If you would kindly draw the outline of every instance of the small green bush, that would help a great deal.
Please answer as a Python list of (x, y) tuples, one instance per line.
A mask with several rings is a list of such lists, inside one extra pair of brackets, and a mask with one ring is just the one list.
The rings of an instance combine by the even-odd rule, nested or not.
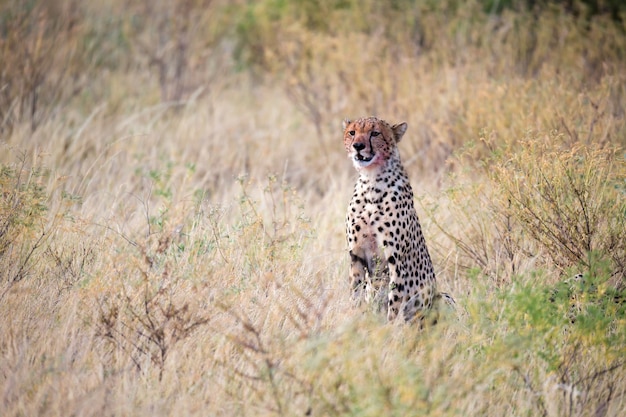
[[(457, 186), (449, 190), (449, 196), (458, 207), (459, 215), (468, 221), (464, 232), (447, 233), (470, 261), (466, 267), (480, 267), (483, 272), (499, 282), (498, 277), (516, 275), (521, 265), (535, 262), (535, 268), (557, 269), (561, 275), (587, 274), (594, 275), (598, 261), (607, 261), (612, 284), (617, 289), (626, 287), (626, 185), (626, 162), (623, 149), (615, 145), (603, 144), (590, 134), (586, 141), (575, 136), (571, 131), (529, 132), (516, 144), (497, 141), (496, 135), (483, 135), (479, 142), (488, 150), (488, 156), (482, 159), (477, 170), (485, 174), (490, 182), (487, 186)], [(465, 149), (472, 160), (475, 156), (472, 145)], [(470, 194), (476, 195), (478, 199), (468, 200)]]
[(36, 165), (30, 167), (26, 165), (26, 158), (22, 157), (19, 163), (11, 165), (0, 164), (0, 283), (4, 284), (19, 281), (27, 276), (32, 262), (37, 258), (32, 256), (40, 249), (46, 238), (46, 234), (48, 194), (43, 184), (48, 176), (48, 172), (40, 166)]

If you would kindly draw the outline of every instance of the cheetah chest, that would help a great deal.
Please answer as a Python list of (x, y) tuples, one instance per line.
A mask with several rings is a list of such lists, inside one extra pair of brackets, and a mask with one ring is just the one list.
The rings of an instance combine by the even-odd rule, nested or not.
[[(380, 265), (381, 259), (384, 259), (382, 244), (377, 228), (378, 219), (380, 219), (380, 209), (374, 204), (365, 204), (361, 217), (360, 215), (363, 234), (363, 249), (369, 264), (373, 262), (379, 262), (379, 268), (386, 266), (384, 265)], [(371, 272), (373, 269), (373, 265), (368, 265)]]
[(351, 240), (353, 244), (351, 249), (359, 253), (366, 260), (368, 272), (372, 275), (377, 275), (387, 267), (387, 263), (384, 254), (384, 246), (385, 242), (384, 237), (380, 230), (382, 224), (383, 212), (380, 205), (368, 202), (355, 205), (357, 209), (349, 215), (348, 222), (349, 220), (350, 230), (353, 235)]

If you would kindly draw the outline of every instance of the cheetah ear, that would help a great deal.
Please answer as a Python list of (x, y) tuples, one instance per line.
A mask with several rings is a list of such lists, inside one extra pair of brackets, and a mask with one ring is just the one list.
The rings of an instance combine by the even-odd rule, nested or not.
[(343, 120), (342, 125), (342, 130), (345, 130), (351, 122), (352, 121), (351, 120), (347, 119), (347, 118)]
[(395, 136), (396, 142), (400, 142), (408, 127), (407, 123), (403, 121), (403, 123), (396, 124), (391, 127), (392, 130)]

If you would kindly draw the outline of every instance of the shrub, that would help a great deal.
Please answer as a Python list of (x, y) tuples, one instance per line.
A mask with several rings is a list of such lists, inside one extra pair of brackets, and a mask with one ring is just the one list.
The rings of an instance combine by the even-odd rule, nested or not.
[[(496, 134), (483, 134), (479, 142), (489, 150), (488, 157), (482, 158), (477, 170), (487, 177), (488, 185), (467, 184), (450, 188), (448, 193), (461, 218), (467, 219), (463, 231), (446, 232), (470, 262), (464, 265), (470, 268), (478, 266), (486, 274), (499, 282), (520, 272), (523, 263), (558, 271), (562, 274), (582, 273), (594, 276), (598, 260), (608, 262), (613, 284), (618, 288), (626, 286), (626, 198), (626, 163), (623, 149), (617, 145), (603, 144), (601, 139), (594, 137), (593, 126), (587, 138), (579, 138), (573, 130), (545, 132), (529, 132), (518, 142), (499, 141)], [(468, 146), (465, 151), (472, 159), (475, 155), (473, 146)]]
[(621, 286), (625, 284), (626, 262), (626, 193), (626, 161), (620, 148), (576, 145), (569, 149), (555, 149), (551, 142), (560, 142), (559, 138), (551, 137), (544, 140), (533, 138), (523, 143), (521, 151), (498, 163), (493, 172), (492, 179), (506, 200), (508, 206), (502, 207), (504, 213), (517, 221), (528, 237), (535, 241), (553, 263), (562, 270), (575, 266), (582, 267), (584, 272), (591, 272), (594, 253), (612, 261), (613, 274), (620, 277)]
[[(246, 331), (244, 337), (238, 332), (227, 332), (220, 327), (218, 331), (229, 337), (237, 349), (258, 353), (247, 341), (247, 337), (260, 337), (255, 323), (249, 321), (235, 300), (257, 283), (255, 279), (266, 280), (268, 286), (281, 286), (277, 264), (297, 258), (302, 242), (310, 233), (307, 219), (302, 216), (298, 201), (290, 187), (271, 176), (262, 192), (261, 201), (254, 200), (248, 179), (240, 177), (241, 193), (235, 213), (215, 205), (206, 210), (202, 195), (198, 193), (192, 212), (183, 208), (182, 223), (177, 225), (170, 213), (182, 211), (173, 200), (170, 162), (164, 173), (151, 170), (148, 174), (156, 201), (142, 201), (145, 212), (145, 231), (118, 232), (121, 239), (114, 239), (113, 267), (102, 271), (100, 277), (92, 285), (100, 288), (95, 296), (98, 307), (95, 318), (96, 335), (106, 342), (103, 356), (114, 366), (120, 366), (114, 353), (120, 350), (137, 371), (145, 372), (153, 367), (161, 379), (171, 351), (198, 330), (212, 326), (216, 316), (229, 316)], [(151, 206), (157, 202), (161, 207), (158, 216), (149, 215)], [(288, 319), (297, 324), (304, 318), (295, 314)], [(224, 222), (225, 213), (232, 214), (234, 222)], [(305, 302), (306, 298), (294, 290), (295, 298)], [(248, 365), (264, 367), (254, 360)]]
[(35, 255), (41, 248), (47, 238), (48, 194), (45, 189), (44, 182), (48, 176), (48, 172), (36, 163), (31, 166), (27, 166), (26, 157), (22, 156), (17, 164), (10, 165), (0, 164), (0, 283), (3, 287), (24, 279), (28, 274), (33, 262), (37, 259)]

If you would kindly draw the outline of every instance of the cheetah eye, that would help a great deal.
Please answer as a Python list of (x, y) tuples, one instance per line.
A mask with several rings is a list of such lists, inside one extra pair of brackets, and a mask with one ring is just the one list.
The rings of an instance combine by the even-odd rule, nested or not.
[(371, 134), (372, 137), (375, 137), (380, 135), (380, 132), (376, 131), (372, 131)]
[(350, 136), (354, 136), (355, 134), (355, 130), (352, 130), (348, 132)]

